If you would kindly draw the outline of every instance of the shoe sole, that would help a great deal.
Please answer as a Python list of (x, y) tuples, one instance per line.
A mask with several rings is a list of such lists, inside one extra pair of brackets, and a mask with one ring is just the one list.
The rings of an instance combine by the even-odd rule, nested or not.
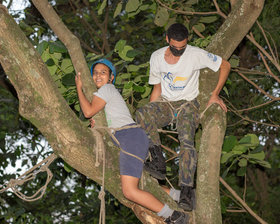
[(196, 198), (195, 189), (192, 189), (192, 199), (191, 197), (192, 201), (192, 205), (191, 206), (188, 204), (180, 202), (178, 203), (178, 207), (179, 207), (186, 211), (191, 212), (189, 211), (195, 210), (196, 206)]
[(148, 172), (151, 176), (159, 180), (165, 180), (166, 175), (164, 174), (159, 173), (144, 166), (144, 168), (143, 169)]

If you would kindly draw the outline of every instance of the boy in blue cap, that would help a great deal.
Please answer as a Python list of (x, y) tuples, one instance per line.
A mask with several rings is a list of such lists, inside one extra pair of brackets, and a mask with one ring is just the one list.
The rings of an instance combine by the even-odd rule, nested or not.
[[(164, 218), (166, 223), (173, 223), (179, 224), (188, 223), (189, 216), (182, 212), (172, 210), (168, 205), (162, 203), (150, 193), (142, 190), (138, 186), (140, 177), (142, 176), (143, 164), (147, 156), (149, 143), (148, 139), (143, 129), (130, 125), (135, 125), (135, 122), (132, 118), (124, 100), (113, 84), (115, 82), (116, 74), (116, 70), (112, 63), (106, 59), (97, 60), (92, 66), (91, 73), (93, 80), (99, 90), (94, 93), (93, 99), (89, 103), (82, 90), (82, 83), (79, 72), (75, 78), (77, 90), (81, 108), (86, 118), (90, 118), (104, 108), (107, 122), (109, 128), (118, 129), (114, 134), (116, 138), (119, 142), (122, 149), (120, 153), (119, 161), (122, 189), (124, 196), (128, 199), (155, 212), (160, 216)], [(175, 200), (179, 200), (180, 191), (173, 189), (163, 189)]]

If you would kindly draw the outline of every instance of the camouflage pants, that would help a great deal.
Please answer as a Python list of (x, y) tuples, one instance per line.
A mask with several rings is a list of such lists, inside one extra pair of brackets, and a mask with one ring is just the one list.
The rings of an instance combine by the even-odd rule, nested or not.
[[(188, 103), (186, 100), (163, 102), (165, 101), (156, 102), (152, 102), (139, 109), (136, 113), (136, 120), (141, 126), (145, 131), (148, 136), (151, 145), (161, 145), (160, 138), (157, 129), (166, 126), (172, 122), (172, 120), (177, 123), (178, 138), (180, 142), (179, 174), (179, 186), (184, 185), (189, 186), (193, 186), (194, 180), (194, 176), (196, 169), (197, 158), (197, 154), (196, 150), (194, 146), (194, 141), (195, 133), (199, 123), (199, 104), (196, 99)], [(177, 117), (172, 116), (171, 110), (174, 114), (178, 113)]]

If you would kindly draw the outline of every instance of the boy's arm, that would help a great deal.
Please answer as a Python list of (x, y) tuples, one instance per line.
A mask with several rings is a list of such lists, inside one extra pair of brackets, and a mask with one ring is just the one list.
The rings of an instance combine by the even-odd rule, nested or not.
[(211, 104), (215, 103), (219, 104), (224, 111), (227, 112), (227, 108), (225, 104), (221, 98), (220, 99), (219, 94), (225, 83), (227, 79), (228, 75), (230, 71), (230, 67), (231, 67), (229, 62), (223, 59), (222, 58), (222, 62), (220, 66), (219, 78), (218, 83), (216, 87), (212, 93), (212, 94), (208, 102), (207, 106), (211, 105)]
[(80, 75), (80, 73), (78, 73), (75, 78), (78, 96), (81, 107), (82, 110), (85, 117), (88, 118), (92, 117), (94, 115), (104, 108), (106, 104), (106, 102), (102, 99), (100, 97), (94, 96), (91, 102), (88, 101), (84, 94), (82, 90), (82, 83)]
[(161, 85), (160, 83), (155, 85), (154, 85), (150, 98), (150, 102), (152, 102), (156, 100), (157, 100), (157, 99), (161, 94)]

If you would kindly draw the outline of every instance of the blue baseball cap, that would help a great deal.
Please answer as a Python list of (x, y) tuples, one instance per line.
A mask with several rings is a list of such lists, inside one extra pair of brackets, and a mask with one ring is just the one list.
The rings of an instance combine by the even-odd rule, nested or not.
[(109, 60), (105, 59), (100, 59), (96, 61), (92, 64), (91, 69), (91, 76), (93, 76), (93, 70), (96, 64), (103, 64), (107, 66), (112, 72), (114, 76), (113, 85), (115, 82), (117, 73), (116, 72), (116, 68), (114, 66)]

